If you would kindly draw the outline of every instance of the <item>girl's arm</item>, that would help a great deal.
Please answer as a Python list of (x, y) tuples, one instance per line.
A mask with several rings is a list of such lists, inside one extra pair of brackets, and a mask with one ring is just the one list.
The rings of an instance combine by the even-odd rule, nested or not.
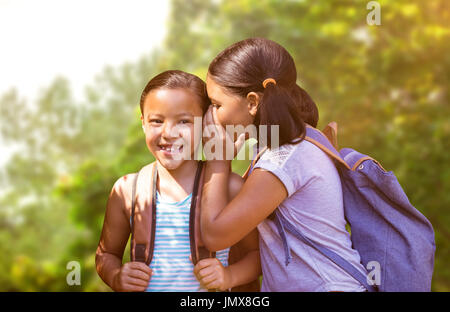
[(281, 181), (270, 172), (260, 169), (256, 169), (250, 174), (239, 193), (232, 201), (227, 204), (227, 195), (228, 187), (227, 182), (230, 171), (230, 162), (226, 161), (208, 161), (205, 173), (205, 183), (202, 196), (201, 224), (203, 241), (209, 250), (219, 250), (237, 243), (272, 213), (287, 196), (287, 192)]
[(243, 239), (236, 245), (242, 252), (246, 252), (245, 256), (237, 262), (230, 265), (226, 268), (230, 277), (230, 288), (246, 284), (251, 282), (258, 278), (261, 274), (261, 263), (259, 251), (259, 241), (258, 230), (255, 228)]
[[(224, 153), (218, 161), (216, 156), (206, 155), (208, 160), (205, 172), (205, 183), (202, 195), (201, 225), (203, 241), (209, 250), (219, 250), (232, 245), (239, 241), (271, 214), (288, 195), (287, 190), (279, 179), (271, 173), (262, 169), (255, 169), (249, 176), (237, 196), (228, 203), (228, 182), (231, 169), (231, 160), (226, 160), (227, 152), (231, 139), (218, 121), (215, 107), (210, 107), (205, 115), (204, 124), (204, 129), (214, 129), (215, 135), (205, 141), (214, 140), (214, 146), (225, 146)], [(234, 149), (234, 156), (243, 142), (241, 134), (236, 142), (230, 147)]]
[(106, 284), (116, 291), (142, 291), (146, 289), (151, 275), (151, 269), (143, 263), (135, 262), (130, 262), (122, 265), (122, 258), (130, 233), (129, 213), (126, 212), (131, 209), (130, 205), (131, 199), (131, 187), (134, 179), (133, 175), (128, 175), (119, 179), (114, 185), (109, 197), (106, 210), (102, 232), (96, 253), (96, 268), (99, 275)]
[[(240, 254), (246, 254), (239, 261), (228, 266), (224, 267), (218, 259), (214, 258), (203, 259), (198, 262), (194, 269), (194, 273), (203, 286), (208, 289), (215, 289), (224, 290), (249, 283), (258, 278), (261, 272), (259, 249), (258, 231), (255, 227), (251, 232), (236, 244)], [(243, 184), (243, 180), (239, 175), (231, 173), (228, 185), (229, 185), (227, 192), (230, 200), (236, 196)]]
[(225, 267), (222, 264), (217, 258), (208, 258), (200, 260), (194, 268), (194, 273), (203, 287), (207, 289), (217, 289), (221, 291), (249, 283), (257, 279), (261, 274), (261, 270), (260, 257), (258, 247), (258, 233), (255, 228), (253, 231), (237, 244), (239, 249), (247, 254), (237, 262)]

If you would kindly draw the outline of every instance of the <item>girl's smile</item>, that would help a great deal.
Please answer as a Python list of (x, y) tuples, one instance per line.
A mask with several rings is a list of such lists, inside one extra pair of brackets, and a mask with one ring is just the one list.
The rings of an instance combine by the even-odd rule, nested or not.
[(173, 157), (174, 155), (181, 154), (183, 150), (183, 145), (175, 144), (159, 144), (158, 147), (162, 154), (167, 157)]

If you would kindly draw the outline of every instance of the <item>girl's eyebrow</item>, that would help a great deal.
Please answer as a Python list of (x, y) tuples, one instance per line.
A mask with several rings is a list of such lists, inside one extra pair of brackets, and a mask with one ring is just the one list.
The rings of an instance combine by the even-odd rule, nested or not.
[[(188, 112), (183, 112), (179, 113), (175, 115), (176, 117), (185, 116), (191, 116), (189, 117), (193, 116), (193, 114)], [(147, 118), (156, 117), (164, 117), (163, 115), (156, 113), (148, 113), (147, 116)]]
[(221, 103), (215, 99), (210, 97), (210, 101), (212, 102)]
[(212, 97), (208, 94), (208, 96), (211, 102), (220, 102), (218, 101)]

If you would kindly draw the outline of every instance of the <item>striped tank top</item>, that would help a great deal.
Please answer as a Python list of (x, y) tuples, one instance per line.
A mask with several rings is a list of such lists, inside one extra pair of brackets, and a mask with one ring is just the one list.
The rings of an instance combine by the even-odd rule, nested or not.
[[(177, 202), (169, 202), (164, 200), (157, 191), (156, 206), (156, 218), (155, 241), (153, 258), (150, 267), (153, 273), (146, 291), (149, 292), (160, 292), (167, 291), (174, 292), (181, 291), (185, 292), (194, 291), (207, 291), (201, 287), (193, 272), (194, 266), (190, 260), (189, 217), (192, 194), (189, 194), (184, 200)], [(229, 248), (216, 252), (216, 257), (224, 266), (228, 266), (228, 258)]]

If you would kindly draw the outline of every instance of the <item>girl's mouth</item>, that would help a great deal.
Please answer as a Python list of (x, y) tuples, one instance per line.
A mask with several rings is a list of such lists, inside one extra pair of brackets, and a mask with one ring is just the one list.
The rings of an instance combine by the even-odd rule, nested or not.
[(177, 154), (181, 154), (181, 153), (183, 149), (183, 145), (169, 144), (162, 144), (158, 145), (158, 147), (165, 157), (166, 156), (172, 156)]

